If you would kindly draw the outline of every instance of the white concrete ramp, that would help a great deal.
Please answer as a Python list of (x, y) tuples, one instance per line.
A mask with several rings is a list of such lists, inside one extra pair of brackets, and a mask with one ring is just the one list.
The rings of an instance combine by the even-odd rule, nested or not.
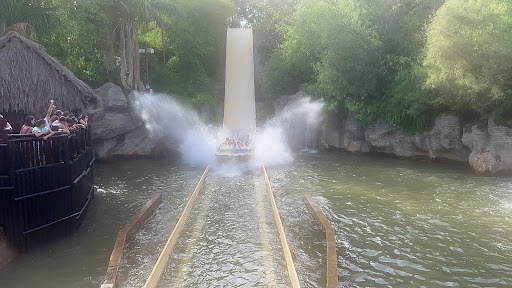
[(233, 138), (240, 136), (243, 137), (247, 134), (253, 134), (256, 128), (256, 117), (255, 100), (254, 77), (253, 38), (252, 28), (230, 28), (227, 30), (226, 63), (225, 94), (223, 129)]

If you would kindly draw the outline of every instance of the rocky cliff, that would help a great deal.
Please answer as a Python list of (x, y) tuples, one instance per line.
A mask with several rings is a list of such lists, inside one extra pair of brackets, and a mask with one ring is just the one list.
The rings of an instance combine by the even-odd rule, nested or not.
[(101, 160), (108, 160), (125, 157), (149, 156), (155, 152), (158, 148), (160, 139), (157, 137), (150, 137), (150, 133), (143, 124), (142, 120), (135, 109), (136, 94), (133, 92), (126, 97), (120, 87), (112, 83), (108, 83), (93, 91), (100, 97), (102, 103), (99, 109), (93, 111), (89, 111), (95, 157)]
[(456, 116), (449, 114), (441, 114), (435, 118), (435, 124), (430, 130), (426, 132), (409, 135), (400, 129), (392, 129), (383, 121), (378, 121), (364, 128), (359, 121), (355, 120), (351, 116), (339, 123), (327, 122), (323, 124), (320, 142), (320, 148), (337, 148), (352, 152), (379, 152), (404, 157), (422, 156), (431, 159), (448, 159), (468, 163), (476, 173), (496, 174), (512, 172), (512, 123), (497, 125), (493, 119), (489, 119), (487, 125), (468, 124), (463, 128), (460, 119)]
[(487, 125), (468, 124), (464, 128), (464, 133), (461, 141), (472, 150), (468, 160), (469, 163), (477, 173), (489, 173), (493, 174), (502, 173), (510, 173), (512, 169), (512, 121), (504, 122), (497, 124), (495, 119), (493, 118), (487, 120)]
[[(501, 173), (512, 173), (512, 121), (497, 121), (493, 119), (486, 120), (483, 124), (469, 124), (465, 126), (457, 116), (450, 113), (443, 113), (435, 118), (434, 126), (426, 132), (410, 135), (399, 128), (391, 127), (381, 119), (364, 128), (363, 124), (349, 115), (346, 119), (338, 120), (323, 120), (317, 128), (319, 130), (318, 149), (337, 149), (360, 153), (377, 152), (394, 155), (401, 157), (425, 157), (431, 159), (445, 159), (468, 163), (476, 173), (494, 174)], [(287, 134), (290, 147), (303, 147), (304, 139), (296, 136), (304, 133), (304, 125), (287, 126)], [(295, 103), (298, 97), (309, 97), (303, 93), (298, 93), (297, 95), (280, 97), (275, 103), (275, 110), (277, 116)]]

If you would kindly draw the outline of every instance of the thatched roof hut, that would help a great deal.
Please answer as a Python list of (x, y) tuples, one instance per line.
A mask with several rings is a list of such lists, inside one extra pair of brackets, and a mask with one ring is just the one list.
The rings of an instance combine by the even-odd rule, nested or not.
[(42, 119), (46, 113), (50, 100), (54, 99), (58, 109), (71, 111), (75, 109), (90, 110), (96, 108), (100, 102), (99, 98), (93, 92), (90, 87), (76, 77), (58, 61), (46, 53), (42, 46), (22, 36), (16, 32), (12, 31), (0, 39), (0, 111), (5, 113), (30, 114)]

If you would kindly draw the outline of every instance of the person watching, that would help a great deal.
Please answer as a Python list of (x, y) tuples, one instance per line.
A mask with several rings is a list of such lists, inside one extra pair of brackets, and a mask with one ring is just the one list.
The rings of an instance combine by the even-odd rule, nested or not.
[(39, 137), (44, 136), (42, 137), (45, 141), (46, 140), (53, 135), (54, 135), (54, 132), (46, 127), (46, 122), (44, 119), (40, 119), (36, 121), (35, 124), (36, 127), (33, 128), (33, 132), (36, 137)]
[(21, 129), (20, 132), (20, 134), (30, 134), (32, 133), (35, 122), (35, 117), (30, 115), (25, 118), (24, 124)]

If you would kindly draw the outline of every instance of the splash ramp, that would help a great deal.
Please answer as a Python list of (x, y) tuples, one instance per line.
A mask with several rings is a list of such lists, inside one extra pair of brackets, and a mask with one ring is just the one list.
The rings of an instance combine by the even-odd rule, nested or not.
[(153, 287), (300, 287), (292, 256), (291, 249), (288, 245), (280, 215), (275, 202), (275, 196), (265, 169), (239, 177), (224, 177), (209, 172), (207, 168), (191, 196), (144, 286), (148, 288)]
[[(226, 55), (225, 90), (223, 128), (224, 136), (235, 140), (235, 142), (239, 139), (248, 137), (254, 134), (256, 129), (256, 118), (255, 99), (254, 76), (253, 37), (252, 29), (238, 28), (229, 28), (227, 31)], [(217, 153), (217, 158), (221, 161), (227, 161), (231, 160), (246, 161), (251, 159), (254, 154), (254, 149), (232, 149), (229, 146), (225, 147), (220, 147)]]

